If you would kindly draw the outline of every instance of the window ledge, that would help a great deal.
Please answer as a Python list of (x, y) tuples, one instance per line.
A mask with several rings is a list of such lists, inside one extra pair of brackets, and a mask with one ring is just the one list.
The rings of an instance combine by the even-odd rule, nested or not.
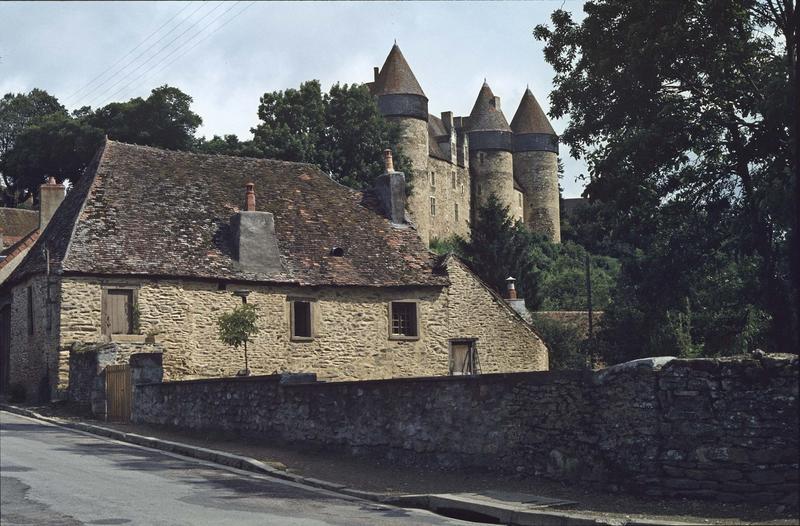
[(139, 343), (146, 343), (146, 335), (134, 334), (114, 334), (110, 336), (112, 342)]
[(315, 337), (290, 336), (290, 341), (295, 342), (310, 342), (314, 341)]
[(420, 339), (420, 337), (418, 336), (409, 336), (392, 334), (389, 336), (389, 340), (402, 341), (416, 341)]

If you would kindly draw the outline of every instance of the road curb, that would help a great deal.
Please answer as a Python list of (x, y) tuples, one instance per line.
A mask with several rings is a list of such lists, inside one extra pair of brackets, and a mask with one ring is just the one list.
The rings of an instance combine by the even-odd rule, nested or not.
[(522, 511), (511, 506), (504, 506), (447, 495), (424, 494), (420, 495), (391, 495), (354, 489), (344, 485), (285, 472), (253, 458), (132, 433), (126, 433), (97, 425), (70, 421), (44, 416), (30, 410), (0, 402), (0, 409), (58, 426), (141, 446), (207, 461), (226, 466), (341, 494), (347, 496), (394, 506), (427, 510), (436, 513), (446, 510), (455, 510), (488, 516), (510, 526), (708, 526), (701, 523), (694, 523), (656, 520), (601, 517), (584, 514), (536, 510)]

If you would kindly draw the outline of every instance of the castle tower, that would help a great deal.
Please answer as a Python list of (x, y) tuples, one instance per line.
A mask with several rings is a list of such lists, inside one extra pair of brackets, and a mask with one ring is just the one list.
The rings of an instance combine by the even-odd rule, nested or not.
[[(428, 100), (400, 49), (395, 42), (381, 69), (374, 68), (374, 82), (370, 84), (371, 93), (377, 98), (378, 107), (382, 115), (391, 121), (399, 123), (402, 131), (400, 146), (404, 154), (411, 161), (411, 179), (422, 189), (427, 178), (429, 149), (428, 110)], [(429, 242), (431, 221), (428, 198), (424, 192), (413, 189), (407, 203), (407, 208), (411, 214), (418, 231), (425, 242)]]
[(503, 206), (508, 206), (513, 219), (522, 219), (515, 211), (519, 210), (514, 186), (512, 148), (512, 131), (500, 107), (500, 99), (494, 95), (488, 84), (484, 82), (470, 115), (468, 124), (469, 160), (473, 189), (473, 214), (478, 207), (484, 205), (493, 192)]
[(544, 235), (553, 242), (560, 243), (559, 189), (558, 182), (558, 138), (549, 121), (530, 90), (526, 89), (519, 106), (511, 122), (513, 133), (513, 174), (524, 190), (524, 222), (531, 231)]

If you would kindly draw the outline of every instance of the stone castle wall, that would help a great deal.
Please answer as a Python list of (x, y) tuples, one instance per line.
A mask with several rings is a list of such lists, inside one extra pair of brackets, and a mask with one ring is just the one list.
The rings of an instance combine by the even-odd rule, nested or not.
[(601, 484), (649, 495), (796, 504), (798, 485), (798, 358), (793, 356), (719, 360), (673, 360), (661, 368), (634, 362), (596, 373), (571, 371), (295, 385), (281, 385), (275, 377), (204, 380), (138, 386), (134, 396), (134, 422), (203, 431), (228, 431), (263, 440), (310, 444), (422, 466), (480, 468)]
[(512, 153), (501, 150), (478, 151), (470, 150), (469, 159), (472, 175), (474, 196), (473, 206), (477, 208), (484, 205), (492, 193), (496, 194), (501, 204), (509, 207), (509, 212), (513, 220), (521, 219), (518, 197), (518, 192), (514, 189)]
[[(455, 234), (465, 237), (469, 237), (469, 227), (471, 200), (471, 179), (467, 169), (440, 159), (429, 157), (427, 167), (427, 176), (425, 180), (418, 178), (415, 182), (414, 191), (427, 196), (430, 227), (429, 234), (430, 238), (445, 239)], [(436, 213), (435, 217), (430, 217), (430, 197), (435, 198), (436, 206)], [(455, 174), (455, 186), (453, 182), (453, 174)], [(459, 210), (456, 218), (456, 206)], [(435, 180), (435, 186), (430, 183)]]
[[(261, 331), (248, 347), (249, 368), (256, 374), (267, 374), (277, 371), (309, 371), (326, 380), (348, 380), (449, 374), (449, 340), (453, 338), (477, 337), (484, 370), (490, 372), (537, 370), (547, 368), (547, 349), (533, 330), (481, 285), (470, 272), (453, 260), (448, 268), (453, 284), (446, 288), (307, 288), (284, 286), (254, 286), (247, 302), (257, 306), (262, 317)], [(141, 333), (157, 332), (156, 340), (163, 347), (165, 376), (169, 379), (229, 376), (244, 368), (244, 349), (235, 350), (219, 342), (216, 321), (221, 314), (229, 312), (242, 302), (228, 290), (219, 290), (218, 284), (172, 280), (102, 280), (91, 278), (66, 278), (63, 284), (63, 304), (61, 324), (61, 346), (66, 349), (77, 343), (104, 342), (100, 327), (102, 286), (137, 286)], [(419, 338), (415, 340), (395, 340), (389, 338), (389, 301), (414, 300), (419, 302)], [(316, 337), (311, 341), (292, 341), (290, 334), (290, 298), (312, 300), (316, 322)], [(121, 348), (139, 352), (144, 336), (117, 337)]]
[(559, 190), (557, 173), (558, 169), (558, 153), (543, 151), (525, 151), (513, 153), (514, 174), (525, 190), (524, 204), (524, 222), (534, 232), (546, 235), (552, 242), (560, 242)]
[(408, 198), (406, 207), (423, 242), (427, 245), (430, 240), (431, 221), (430, 220), (428, 183), (428, 131), (427, 122), (422, 120), (408, 117), (387, 117), (387, 119), (400, 125), (401, 133), (400, 144), (405, 155), (410, 160), (412, 168), (412, 174), (405, 173), (406, 179), (412, 181), (412, 191)]

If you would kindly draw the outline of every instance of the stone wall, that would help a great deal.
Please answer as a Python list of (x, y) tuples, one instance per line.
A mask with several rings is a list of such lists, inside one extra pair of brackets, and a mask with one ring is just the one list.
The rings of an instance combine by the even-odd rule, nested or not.
[[(20, 283), (10, 291), (11, 320), (10, 349), (10, 385), (21, 384), (25, 386), (27, 400), (48, 399), (57, 395), (66, 388), (66, 384), (59, 382), (59, 378), (68, 368), (67, 354), (61, 354), (58, 343), (59, 327), (58, 309), (59, 291), (59, 281), (52, 280), (48, 288), (48, 279), (43, 275), (39, 275)], [(29, 286), (32, 294), (33, 306), (33, 329), (31, 334), (28, 313), (28, 290)]]
[(513, 166), (513, 161), (511, 152), (500, 150), (492, 150), (484, 151), (470, 150), (469, 159), (472, 175), (473, 190), (475, 196), (473, 200), (474, 214), (477, 208), (484, 205), (492, 193), (496, 195), (502, 205), (509, 207), (509, 212), (513, 220), (522, 219), (519, 213), (518, 192), (514, 189)]
[(547, 236), (553, 242), (560, 242), (560, 229), (558, 173), (558, 154), (554, 152), (540, 151), (523, 151), (513, 153), (514, 175), (525, 190), (524, 220), (526, 225), (534, 232)]
[[(476, 337), (484, 372), (501, 372), (543, 369), (547, 367), (547, 350), (535, 332), (459, 263), (452, 259), (448, 269), (453, 285), (446, 288), (322, 288), (279, 286), (253, 286), (248, 302), (257, 306), (262, 317), (260, 333), (248, 347), (249, 368), (256, 374), (308, 371), (326, 380), (352, 380), (449, 374), (449, 339)], [(173, 280), (150, 280), (79, 278), (65, 278), (63, 285), (63, 308), (61, 312), (61, 346), (105, 341), (100, 329), (102, 286), (137, 286), (141, 333), (157, 332), (157, 342), (163, 347), (165, 378), (172, 379), (231, 376), (244, 367), (243, 349), (235, 350), (219, 342), (216, 321), (220, 314), (230, 311), (242, 302), (228, 290), (220, 290), (219, 284)], [(395, 340), (389, 338), (389, 303), (396, 300), (419, 301), (419, 338), (414, 340)], [(302, 298), (312, 300), (316, 321), (316, 335), (312, 341), (293, 341), (290, 336), (290, 299)], [(132, 352), (151, 351), (142, 347), (145, 336), (131, 335), (116, 343)]]
[[(428, 209), (418, 211), (430, 213), (430, 197), (436, 199), (436, 216), (429, 219), (430, 225), (430, 238), (445, 239), (455, 234), (465, 237), (469, 237), (469, 229), (471, 198), (471, 179), (467, 169), (440, 159), (428, 157), (427, 179), (419, 178), (415, 180), (414, 191), (418, 192), (428, 200)], [(435, 185), (431, 185), (431, 171), (434, 175)], [(453, 185), (453, 176), (454, 172), (456, 176), (455, 187)], [(456, 219), (456, 205), (458, 209), (458, 216)]]
[(696, 360), (641, 360), (597, 372), (548, 372), (375, 381), (281, 385), (276, 377), (204, 380), (143, 385), (135, 391), (133, 421), (140, 423), (175, 426), (196, 431), (226, 431), (271, 441), (300, 442), (385, 458), (400, 463), (428, 466), (480, 468), (595, 483), (653, 495), (796, 504), (798, 467), (798, 360), (796, 356), (769, 356), (758, 359)]

